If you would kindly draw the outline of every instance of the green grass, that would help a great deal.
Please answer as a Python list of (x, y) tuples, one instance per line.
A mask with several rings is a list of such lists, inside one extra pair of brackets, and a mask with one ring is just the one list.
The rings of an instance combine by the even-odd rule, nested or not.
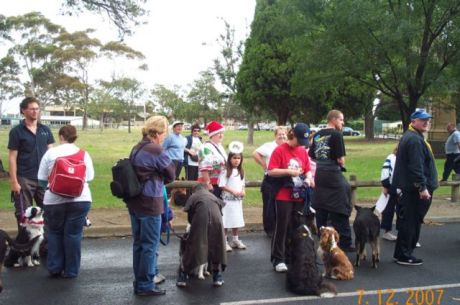
[[(90, 185), (93, 197), (93, 208), (107, 208), (124, 207), (124, 203), (111, 195), (109, 184), (111, 180), (111, 167), (119, 158), (127, 156), (131, 148), (140, 138), (140, 129), (133, 129), (132, 133), (128, 134), (127, 130), (117, 130), (109, 129), (102, 132), (98, 130), (78, 131), (79, 135), (76, 144), (90, 153), (95, 167), (95, 179)], [(385, 158), (393, 149), (397, 142), (390, 140), (367, 142), (361, 138), (351, 137), (345, 137), (347, 154), (346, 163), (347, 172), (345, 173), (347, 178), (351, 175), (356, 175), (359, 180), (378, 180), (380, 176), (380, 169)], [(243, 165), (245, 169), (247, 181), (261, 180), (264, 172), (253, 160), (251, 156), (253, 150), (265, 142), (273, 140), (273, 133), (268, 131), (256, 131), (254, 135), (254, 145), (245, 145)], [(11, 209), (9, 186), (8, 180), (0, 180), (0, 209)], [(0, 129), (0, 143), (3, 143), (3, 147), (0, 151), (0, 157), (5, 167), (8, 168), (8, 153), (7, 146), (9, 129)], [(358, 200), (375, 200), (380, 192), (380, 188), (360, 188), (358, 192)], [(247, 196), (244, 202), (248, 205), (261, 205), (261, 196), (258, 188), (247, 188)], [(225, 135), (224, 146), (228, 146), (229, 141), (238, 140), (246, 143), (247, 131), (227, 131)], [(450, 188), (442, 188), (435, 194), (450, 195)], [(441, 174), (444, 160), (437, 160), (438, 170)], [(53, 131), (57, 140), (57, 130)]]

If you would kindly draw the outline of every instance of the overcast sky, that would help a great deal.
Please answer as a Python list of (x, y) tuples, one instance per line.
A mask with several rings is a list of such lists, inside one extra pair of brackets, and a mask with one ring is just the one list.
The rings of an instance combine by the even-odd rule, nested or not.
[[(220, 18), (224, 19), (235, 28), (238, 39), (247, 37), (254, 13), (255, 0), (147, 0), (147, 7), (150, 12), (147, 25), (136, 27), (134, 36), (125, 38), (125, 42), (133, 48), (142, 52), (146, 57), (146, 61), (150, 70), (144, 73), (135, 69), (136, 63), (127, 64), (121, 60), (112, 61), (108, 64), (99, 64), (92, 78), (108, 78), (114, 73), (136, 78), (144, 82), (147, 88), (152, 88), (154, 84), (161, 84), (171, 87), (175, 84), (185, 88), (199, 77), (199, 72), (205, 70), (213, 65), (213, 60), (218, 56), (219, 47), (216, 41), (219, 35), (224, 32), (224, 23)], [(55, 23), (62, 25), (69, 31), (83, 30), (87, 28), (98, 29), (94, 36), (104, 42), (118, 39), (116, 28), (108, 22), (106, 17), (85, 12), (79, 16), (61, 16), (60, 11), (61, 0), (13, 0), (4, 2), (0, 13), (6, 16), (20, 15), (33, 11), (38, 11)], [(0, 45), (0, 56), (4, 55), (6, 45)], [(6, 109), (10, 108), (7, 102)]]

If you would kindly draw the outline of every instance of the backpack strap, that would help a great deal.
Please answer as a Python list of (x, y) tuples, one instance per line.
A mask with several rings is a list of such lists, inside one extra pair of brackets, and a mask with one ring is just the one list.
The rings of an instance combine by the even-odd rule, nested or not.
[(227, 161), (227, 159), (217, 146), (211, 141), (207, 141), (207, 143), (209, 143), (214, 146), (214, 147), (217, 151), (223, 158), (224, 161)]
[(169, 215), (168, 200), (166, 188), (167, 187), (163, 186), (163, 198), (164, 216), (166, 220), (166, 241), (163, 241), (161, 237), (161, 231), (160, 234), (160, 243), (165, 246), (169, 244), (170, 238), (170, 232), (169, 219)]

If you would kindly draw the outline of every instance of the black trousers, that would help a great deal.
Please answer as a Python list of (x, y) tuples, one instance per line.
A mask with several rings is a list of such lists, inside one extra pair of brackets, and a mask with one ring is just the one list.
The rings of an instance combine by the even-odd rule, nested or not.
[(198, 166), (191, 166), (187, 165), (186, 167), (185, 165), (185, 178), (186, 180), (195, 181), (198, 179)]
[(269, 188), (268, 184), (266, 182), (266, 177), (265, 175), (262, 184), (261, 189), (263, 205), (263, 227), (265, 232), (270, 236), (272, 235), (275, 229), (276, 221), (276, 207), (275, 200), (271, 194), (272, 193)]
[(444, 165), (444, 169), (442, 177), (442, 180), (447, 181), (452, 170), (454, 170), (456, 174), (460, 174), (460, 162), (458, 162), (454, 163), (454, 159), (460, 156), (460, 154), (446, 154), (446, 160)]
[(279, 263), (286, 262), (286, 240), (289, 233), (290, 235), (291, 222), (291, 218), (293, 214), (293, 211), (303, 211), (303, 205), (302, 203), (286, 201), (280, 201), (276, 200), (276, 224), (275, 229), (272, 238), (271, 261), (275, 267)]
[(385, 230), (386, 231), (391, 231), (392, 229), (392, 225), (395, 212), (398, 201), (398, 195), (396, 194), (390, 194), (389, 197), (390, 195), (387, 205), (383, 211), (382, 214), (381, 228)]
[(403, 192), (399, 203), (398, 222), (398, 234), (395, 247), (394, 256), (395, 259), (410, 259), (419, 239), (421, 227), (423, 220), (429, 209), (431, 204), (431, 199), (427, 200), (421, 200), (418, 192)]
[(352, 236), (351, 229), (349, 221), (349, 216), (343, 214), (337, 213), (332, 212), (321, 208), (316, 208), (316, 222), (318, 229), (322, 226), (332, 226), (339, 233), (340, 239), (338, 244), (340, 248), (349, 248), (352, 244)]

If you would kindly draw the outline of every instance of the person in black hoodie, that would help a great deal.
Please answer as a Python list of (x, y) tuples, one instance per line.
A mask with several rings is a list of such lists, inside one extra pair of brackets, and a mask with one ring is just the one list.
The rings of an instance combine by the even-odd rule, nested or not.
[(422, 265), (424, 261), (413, 256), (413, 251), (415, 248), (420, 235), (421, 224), (430, 207), (434, 190), (438, 187), (437, 176), (437, 172), (434, 158), (430, 144), (424, 138), (423, 133), (429, 131), (431, 115), (424, 110), (420, 109), (410, 115), (411, 122), (407, 130), (404, 134), (399, 143), (394, 172), (393, 185), (397, 188), (401, 189), (402, 193), (400, 201), (400, 208), (398, 214), (398, 234), (394, 254), (394, 258), (397, 263), (403, 265)]

